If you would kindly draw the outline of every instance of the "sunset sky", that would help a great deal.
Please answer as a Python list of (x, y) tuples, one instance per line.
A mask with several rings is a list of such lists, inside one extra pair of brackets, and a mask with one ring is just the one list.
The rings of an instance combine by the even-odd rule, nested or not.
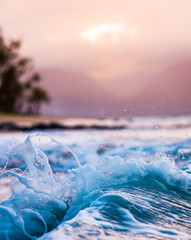
[(51, 106), (43, 108), (43, 112), (47, 114), (75, 116), (115, 116), (169, 114), (175, 114), (191, 112), (190, 100), (191, 82), (191, 0), (69, 0), (0, 0), (0, 25), (7, 39), (14, 38), (23, 40), (21, 54), (34, 58), (35, 68), (42, 73), (44, 86), (48, 89), (52, 98)]

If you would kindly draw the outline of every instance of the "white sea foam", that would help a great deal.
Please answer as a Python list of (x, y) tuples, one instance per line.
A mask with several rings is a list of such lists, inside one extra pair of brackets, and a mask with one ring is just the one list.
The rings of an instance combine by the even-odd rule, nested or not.
[[(103, 238), (110, 228), (114, 237), (119, 231), (123, 239), (124, 230), (130, 234), (137, 234), (142, 237), (151, 236), (158, 238), (171, 238), (177, 237), (189, 238), (189, 230), (190, 204), (191, 178), (190, 151), (189, 147), (191, 142), (189, 138), (185, 139), (162, 140), (160, 145), (160, 137), (156, 139), (149, 137), (145, 143), (145, 138), (129, 138), (129, 130), (118, 132), (110, 131), (106, 132), (88, 131), (68, 133), (55, 132), (49, 136), (45, 134), (35, 134), (27, 136), (14, 135), (14, 140), (7, 137), (0, 145), (0, 163), (2, 167), (1, 182), (6, 175), (11, 178), (12, 193), (10, 198), (0, 204), (0, 239), (35, 239), (45, 234), (41, 239), (59, 239), (59, 236), (66, 236), (67, 230), (69, 238), (75, 232), (79, 234), (80, 229), (86, 232), (86, 237), (92, 239), (88, 233), (90, 227), (96, 234), (97, 230)], [(51, 233), (44, 234), (54, 229), (59, 225), (59, 229)], [(69, 149), (65, 144), (71, 145)], [(178, 220), (182, 218), (183, 224)], [(17, 162), (17, 168), (13, 168)]]

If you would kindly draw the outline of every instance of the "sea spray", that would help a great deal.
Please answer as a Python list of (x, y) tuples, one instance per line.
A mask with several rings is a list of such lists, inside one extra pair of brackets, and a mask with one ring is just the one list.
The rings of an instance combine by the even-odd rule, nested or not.
[[(24, 143), (20, 144), (11, 150), (9, 158), (22, 158), (28, 167), (24, 172), (19, 174), (15, 172), (15, 169), (2, 173), (0, 179), (6, 175), (14, 176), (17, 180), (12, 180), (12, 194), (9, 200), (3, 202), (0, 207), (1, 219), (1, 228), (0, 233), (1, 239), (22, 239), (29, 238), (34, 239), (39, 236), (57, 226), (62, 221), (68, 207), (65, 202), (58, 198), (60, 190), (62, 190), (62, 181), (55, 178), (52, 171), (47, 157), (41, 150), (34, 147), (32, 141), (33, 136), (28, 136)], [(75, 157), (78, 165), (81, 172), (81, 167), (76, 155)]]
[[(179, 168), (174, 159), (166, 154), (154, 154), (155, 150), (149, 150), (158, 148), (154, 145), (142, 148), (146, 153), (146, 160), (143, 154), (131, 154), (136, 150), (131, 146), (112, 149), (112, 157), (109, 151), (101, 155), (91, 153), (91, 161), (87, 158), (81, 159), (62, 143), (51, 136), (40, 134), (27, 137), (24, 143), (19, 144), (12, 149), (8, 155), (10, 161), (18, 159), (24, 161), (27, 166), (25, 170), (12, 169), (2, 173), (1, 178), (12, 174), (12, 196), (0, 204), (0, 239), (35, 239), (41, 236), (42, 239), (59, 239), (65, 237), (69, 239), (79, 239), (80, 232), (84, 232), (86, 239), (93, 239), (93, 232), (101, 237), (123, 236), (128, 233), (130, 238), (136, 235), (140, 238), (148, 236), (160, 239), (169, 238), (179, 238), (190, 239), (189, 230), (191, 214), (190, 201), (191, 181), (189, 160), (184, 163), (184, 167)], [(69, 166), (66, 172), (66, 166), (62, 165), (64, 171), (53, 173), (49, 158), (50, 149), (56, 152), (65, 150), (71, 153), (72, 157), (67, 159), (66, 165)], [(42, 141), (41, 146), (36, 143), (36, 138)], [(167, 148), (173, 149), (174, 143)], [(123, 153), (128, 150), (129, 156)], [(50, 233), (52, 229), (57, 229)]]

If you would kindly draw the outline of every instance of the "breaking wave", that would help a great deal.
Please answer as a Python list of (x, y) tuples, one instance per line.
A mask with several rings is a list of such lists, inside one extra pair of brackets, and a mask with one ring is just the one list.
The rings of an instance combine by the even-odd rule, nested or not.
[[(183, 148), (185, 141), (178, 145), (173, 143), (168, 145), (165, 153), (157, 153), (157, 145), (151, 144), (144, 148), (144, 154), (146, 151), (146, 158), (141, 154), (134, 154), (138, 149), (122, 147), (111, 147), (105, 151), (87, 154), (86, 158), (82, 153), (78, 156), (64, 144), (51, 136), (44, 134), (28, 135), (25, 141), (14, 145), (6, 154), (1, 156), (1, 180), (7, 178), (11, 185), (11, 196), (0, 204), (0, 239), (20, 240), (25, 239), (58, 239), (62, 238), (77, 239), (123, 239), (128, 235), (129, 239), (142, 238), (168, 239), (175, 238), (191, 239), (190, 225), (191, 209), (191, 163), (189, 159), (189, 148)], [(93, 156), (88, 160), (87, 156)], [(126, 150), (128, 155), (123, 154)], [(184, 158), (181, 157), (184, 151)]]

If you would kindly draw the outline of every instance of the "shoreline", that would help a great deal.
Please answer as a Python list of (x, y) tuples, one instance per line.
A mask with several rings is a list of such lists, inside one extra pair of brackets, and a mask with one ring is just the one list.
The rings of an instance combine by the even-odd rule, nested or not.
[(127, 128), (127, 121), (122, 119), (113, 119), (105, 118), (107, 119), (85, 118), (70, 118), (47, 116), (43, 116), (17, 115), (8, 115), (0, 114), (0, 132), (3, 131), (21, 131), (42, 130), (46, 130), (50, 129), (57, 130), (82, 130), (86, 129), (105, 130), (118, 130)]

